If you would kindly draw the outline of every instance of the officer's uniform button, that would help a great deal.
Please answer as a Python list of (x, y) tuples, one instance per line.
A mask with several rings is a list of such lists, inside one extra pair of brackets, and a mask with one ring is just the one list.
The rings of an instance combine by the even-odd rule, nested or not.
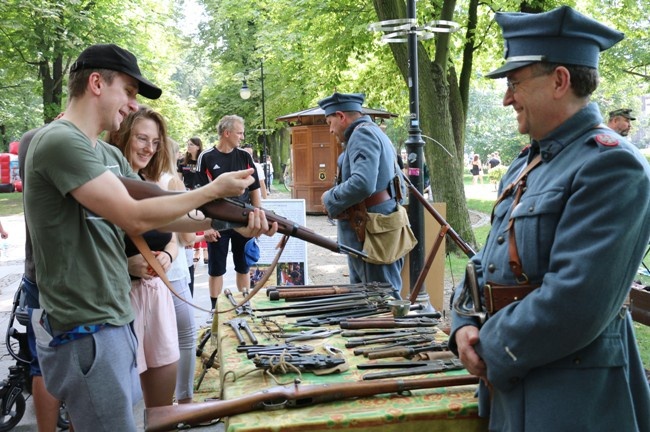
[(496, 240), (499, 245), (504, 243), (505, 239), (503, 236), (498, 236)]
[(490, 273), (494, 273), (496, 269), (496, 266), (493, 264), (489, 264), (487, 267), (487, 268)]

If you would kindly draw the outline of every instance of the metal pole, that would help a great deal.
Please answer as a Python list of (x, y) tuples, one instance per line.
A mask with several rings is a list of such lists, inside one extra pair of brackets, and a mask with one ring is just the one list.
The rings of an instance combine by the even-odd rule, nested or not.
[[(407, 19), (413, 19), (411, 30), (408, 34), (409, 70), (409, 82), (410, 112), (409, 135), (405, 143), (408, 156), (408, 171), (409, 179), (416, 189), (421, 193), (423, 192), (423, 152), (424, 142), (422, 138), (419, 120), (419, 111), (418, 54), (418, 40), (416, 18), (416, 9), (415, 0), (407, 0)], [(424, 232), (423, 209), (422, 205), (417, 199), (409, 199), (408, 212), (411, 227), (415, 236), (419, 241), (415, 248), (409, 253), (409, 268), (410, 290), (412, 291), (423, 267), (424, 261)], [(424, 289), (420, 292), (427, 293)]]
[[(268, 178), (267, 149), (266, 127), (265, 110), (265, 100), (264, 79), (263, 60), (260, 60), (261, 66), (261, 81), (262, 103), (262, 117), (263, 139), (263, 165), (264, 177), (265, 185)], [(266, 185), (267, 191), (270, 191), (271, 189), (270, 185)]]

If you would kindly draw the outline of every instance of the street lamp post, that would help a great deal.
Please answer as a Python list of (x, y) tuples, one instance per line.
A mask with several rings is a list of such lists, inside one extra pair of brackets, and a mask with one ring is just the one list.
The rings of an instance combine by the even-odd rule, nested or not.
[[(269, 177), (268, 175), (267, 152), (266, 124), (265, 107), (265, 100), (264, 77), (263, 60), (260, 60), (261, 84), (262, 113), (263, 154), (263, 164), (264, 178), (265, 184)], [(240, 90), (240, 97), (245, 100), (249, 99), (251, 96), (251, 92), (247, 84), (245, 78), (243, 81), (242, 87)], [(267, 185), (267, 189), (270, 190), (270, 185)]]
[[(431, 21), (423, 26), (418, 26), (416, 16), (416, 0), (407, 0), (407, 18), (390, 20), (369, 24), (369, 30), (383, 32), (382, 41), (388, 43), (407, 43), (408, 55), (408, 71), (409, 105), (410, 111), (408, 137), (405, 143), (408, 154), (408, 166), (409, 180), (421, 194), (423, 190), (423, 153), (424, 143), (421, 132), (419, 114), (418, 47), (418, 40), (425, 40), (432, 39), (438, 32), (451, 32), (458, 29), (458, 24), (450, 21), (442, 20)], [(409, 255), (409, 268), (410, 290), (413, 291), (415, 285), (424, 266), (424, 242), (419, 242)], [(417, 199), (410, 199), (408, 209), (409, 220), (414, 234), (418, 239), (424, 238), (424, 217), (422, 204)], [(426, 290), (422, 288), (416, 300), (427, 308), (431, 308)]]

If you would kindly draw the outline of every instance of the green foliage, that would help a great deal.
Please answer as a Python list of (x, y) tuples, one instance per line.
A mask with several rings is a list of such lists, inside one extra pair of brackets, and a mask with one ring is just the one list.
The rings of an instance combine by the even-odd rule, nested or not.
[(468, 117), (466, 124), (466, 154), (479, 154), (481, 161), (487, 161), (489, 154), (498, 151), (504, 164), (509, 165), (527, 144), (526, 137), (522, 137), (518, 132), (514, 110), (505, 107), (501, 104), (504, 88), (493, 83), (492, 87), (476, 88), (471, 90)]
[(642, 324), (634, 322), (635, 329), (636, 339), (640, 352), (643, 364), (646, 369), (650, 370), (650, 326), (646, 326)]
[[(167, 30), (175, 25), (177, 8), (175, 0), (139, 0), (127, 3), (114, 0), (78, 0), (63, 2), (52, 0), (7, 0), (0, 3), (0, 14), (3, 18), (3, 25), (0, 29), (0, 55), (3, 59), (3, 66), (0, 71), (0, 122), (6, 128), (5, 142), (17, 139), (27, 130), (42, 125), (64, 109), (66, 94), (66, 80), (70, 65), (84, 48), (94, 43), (115, 43), (136, 54), (142, 73), (164, 89), (163, 96), (159, 101), (142, 101), (165, 114), (173, 136), (183, 140), (198, 127), (197, 115), (193, 100), (185, 96), (190, 92), (183, 88), (177, 91), (174, 73), (184, 68), (183, 57), (178, 54), (187, 42), (179, 33)], [(177, 95), (184, 89), (183, 97)]]
[(490, 183), (494, 183), (498, 184), (501, 179), (506, 172), (508, 167), (502, 164), (499, 165), (493, 168), (489, 169), (488, 174), (488, 176)]
[(23, 197), (22, 193), (16, 192), (11, 193), (0, 193), (0, 216), (8, 216), (23, 213)]
[[(285, 134), (275, 133), (287, 125), (274, 121), (278, 116), (315, 106), (317, 100), (335, 91), (361, 91), (367, 94), (367, 105), (397, 113), (399, 117), (388, 122), (387, 131), (397, 148), (405, 143), (409, 110), (409, 89), (402, 72), (409, 60), (392, 56), (397, 44), (387, 45), (379, 43), (380, 33), (368, 31), (367, 24), (379, 21), (372, 1), (332, 0), (289, 0), (246, 2), (231, 0), (197, 0), (204, 6), (205, 18), (190, 36), (182, 31), (186, 0), (69, 0), (3, 0), (0, 4), (3, 25), (0, 29), (0, 55), (4, 61), (0, 73), (0, 123), (5, 126), (4, 145), (65, 107), (65, 77), (71, 62), (85, 46), (97, 42), (115, 42), (135, 53), (145, 75), (165, 89), (159, 101), (142, 101), (165, 114), (172, 137), (182, 143), (191, 135), (198, 134), (208, 142), (215, 140), (214, 127), (221, 116), (236, 113), (246, 119), (248, 142), (257, 143), (265, 122), (272, 142), (288, 141)], [(640, 94), (648, 93), (647, 67), (650, 55), (646, 16), (650, 15), (650, 3), (639, 0), (611, 0), (606, 7), (594, 0), (548, 1), (495, 0), (490, 2), (440, 0), (416, 4), (419, 24), (440, 18), (443, 10), (451, 10), (462, 30), (450, 35), (449, 46), (439, 45), (440, 37), (420, 42), (420, 58), (429, 58), (420, 68), (421, 117), (429, 119), (430, 136), (451, 152), (454, 159), (434, 158), (441, 147), (426, 138), (425, 154), (438, 167), (460, 163), (464, 153), (478, 153), (483, 161), (490, 152), (498, 151), (507, 166), (527, 143), (527, 138), (518, 134), (513, 108), (501, 106), (504, 88), (503, 81), (483, 79), (484, 73), (502, 64), (503, 43), (501, 33), (493, 18), (494, 11), (548, 10), (564, 2), (622, 30), (627, 36), (623, 42), (602, 54), (602, 85), (593, 97), (604, 112), (626, 105), (641, 113)], [(460, 201), (461, 190), (448, 177), (460, 175), (461, 170), (433, 169), (431, 182), (444, 191), (448, 202)], [(468, 112), (460, 114), (442, 106), (450, 103), (445, 97), (457, 91), (457, 86), (466, 86)], [(649, 143), (650, 119), (643, 117), (633, 124), (631, 140), (641, 147)], [(438, 75), (429, 73), (437, 67), (451, 67), (472, 77), (466, 82), (450, 83), (456, 76), (445, 69)], [(245, 77), (253, 96), (244, 102), (237, 94)], [(403, 10), (403, 2), (396, 0), (377, 0), (394, 12)], [(466, 130), (464, 143), (461, 134), (448, 139), (448, 129), (458, 130)], [(262, 101), (260, 62), (264, 62), (264, 105)], [(470, 27), (470, 17), (476, 15), (476, 28)], [(57, 76), (56, 63), (60, 59), (62, 71)], [(436, 107), (422, 103), (435, 99)], [(447, 62), (437, 62), (448, 53)], [(472, 64), (468, 72), (462, 66)], [(58, 94), (56, 84), (63, 85)]]

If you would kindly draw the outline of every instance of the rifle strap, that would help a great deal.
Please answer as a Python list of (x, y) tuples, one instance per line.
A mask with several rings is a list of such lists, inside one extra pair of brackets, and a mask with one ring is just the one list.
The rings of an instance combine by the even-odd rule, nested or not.
[(175, 291), (164, 270), (144, 239), (141, 235), (132, 235), (134, 236), (129, 236), (150, 267), (154, 270), (157, 275), (164, 283), (171, 293), (176, 297), (190, 306), (199, 310), (210, 313), (213, 312), (194, 304), (183, 297)]
[(277, 247), (278, 251), (272, 262), (269, 266), (264, 272), (262, 277), (255, 285), (252, 290), (238, 305), (226, 310), (222, 311), (215, 311), (215, 313), (224, 313), (232, 311), (242, 306), (252, 299), (266, 283), (271, 275), (274, 271), (281, 255), (289, 239), (289, 235), (283, 235), (281, 240)]
[(287, 235), (284, 235), (278, 246), (279, 249), (273, 261), (264, 273), (263, 277), (257, 282), (253, 289), (238, 305), (223, 311), (213, 311), (205, 309), (191, 302), (184, 298), (176, 292), (171, 283), (167, 277), (166, 273), (141, 235), (129, 236), (146, 261), (161, 279), (172, 294), (193, 308), (210, 313), (226, 313), (240, 307), (249, 301), (265, 285), (276, 266), (289, 238)]

